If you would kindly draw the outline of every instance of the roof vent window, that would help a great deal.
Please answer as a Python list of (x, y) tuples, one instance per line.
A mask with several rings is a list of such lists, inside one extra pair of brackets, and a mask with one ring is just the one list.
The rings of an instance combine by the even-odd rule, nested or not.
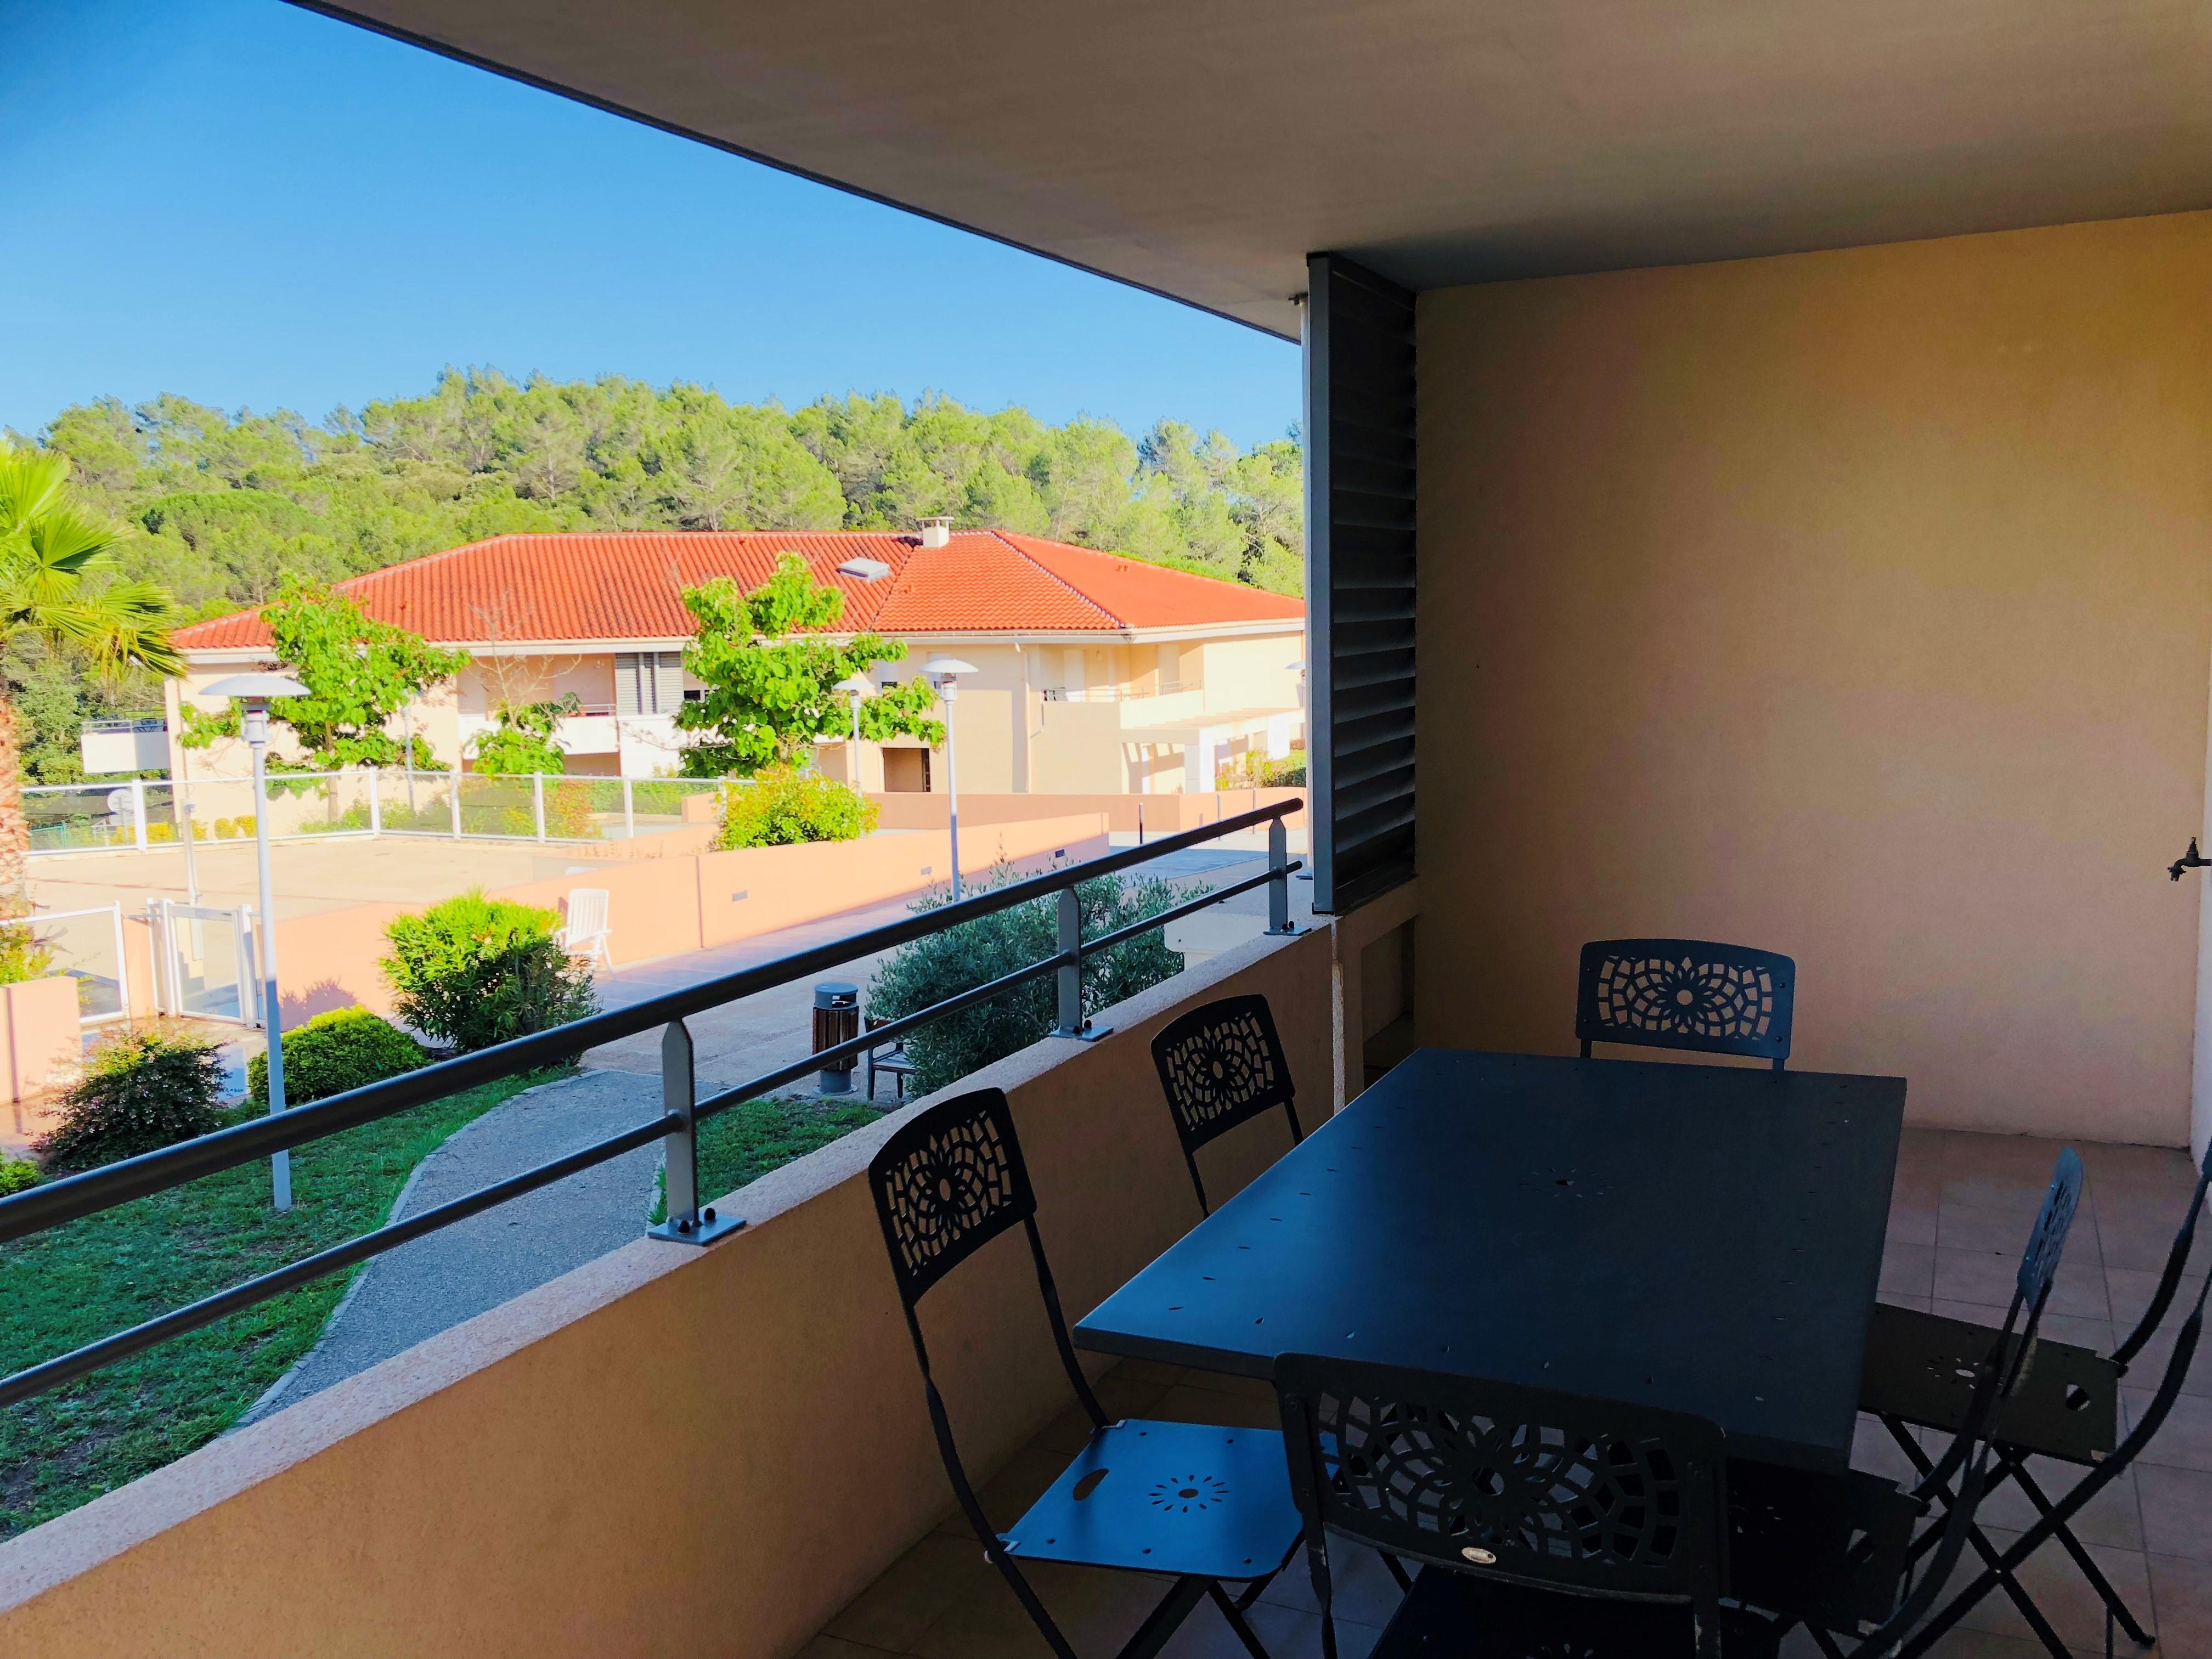
[(836, 567), (838, 574), (872, 583), (890, 574), (892, 568), (886, 562), (877, 559), (855, 556)]
[(949, 543), (951, 526), (951, 517), (932, 517), (921, 520), (920, 544), (925, 548), (938, 548), (945, 546)]

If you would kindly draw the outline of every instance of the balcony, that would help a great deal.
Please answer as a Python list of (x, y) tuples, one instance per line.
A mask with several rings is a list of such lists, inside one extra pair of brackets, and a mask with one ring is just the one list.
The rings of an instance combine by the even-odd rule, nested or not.
[[(0, 1547), (0, 1632), (11, 1656), (216, 1651), (230, 1656), (340, 1651), (370, 1631), (384, 1651), (713, 1652), (770, 1659), (964, 1659), (1046, 1651), (951, 1509), (862, 1175), (902, 1113), (808, 1156), (720, 1201), (745, 1228), (703, 1251), (641, 1238)], [(1111, 1010), (1098, 1042), (1047, 1041), (969, 1080), (1005, 1087), (1013, 1105), (1066, 1306), (1079, 1317), (1189, 1230), (1196, 1212), (1148, 1054), (1152, 1035), (1196, 1003), (1256, 991), (1276, 1010), (1301, 1097), (1318, 1115), (1353, 1097), (1406, 1012), (1398, 963), (1420, 900), (1407, 891), (1290, 939), (1255, 938)], [(1008, 1240), (988, 1247), (931, 1310), (937, 1370), (991, 1515), (1015, 1516), (1083, 1442), (1036, 1310), (1027, 1257)], [(1986, 1322), (2057, 1145), (2025, 1138), (1912, 1129), (1898, 1164), (1882, 1279), (1885, 1300)], [(2136, 1607), (2154, 1610), (2171, 1656), (2212, 1641), (2212, 1565), (2202, 1558), (2212, 1500), (2212, 1361), (2199, 1364), (2170, 1439), (2100, 1503), (2087, 1532), (2099, 1563)], [(2091, 1177), (2046, 1335), (2108, 1352), (2143, 1305), (2192, 1173), (2181, 1152), (2083, 1144)], [(1266, 1384), (1134, 1360), (1090, 1365), (1109, 1413), (1264, 1428), (1277, 1411)], [(1036, 1574), (1046, 1601), (1084, 1654), (1113, 1652), (1159, 1595), (1144, 1577), (1061, 1568)], [(1274, 1659), (1316, 1659), (1318, 1620), (1299, 1562), (1260, 1596), (1251, 1622)], [(1374, 1557), (1339, 1552), (1339, 1632), (1346, 1659), (1363, 1655), (1398, 1595)], [(2054, 1545), (2024, 1576), (2069, 1644), (2094, 1647), (2098, 1612)], [(1205, 1154), (1216, 1207), (1283, 1153), (1281, 1127), (1245, 1124)], [(2033, 1659), (2016, 1614), (1998, 1602), (1933, 1651), (1942, 1659)], [(1187, 1656), (1239, 1652), (1224, 1625), (1202, 1607), (1167, 1652)], [(1863, 1419), (1858, 1465), (1905, 1480), (1901, 1456)], [(1998, 1543), (2030, 1517), (2017, 1500), (1990, 1519)]]

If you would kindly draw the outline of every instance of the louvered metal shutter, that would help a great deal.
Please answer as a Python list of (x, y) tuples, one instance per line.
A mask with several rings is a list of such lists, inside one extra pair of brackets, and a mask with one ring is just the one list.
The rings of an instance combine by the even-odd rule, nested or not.
[(680, 708), (683, 700), (682, 653), (677, 650), (653, 653), (653, 712), (670, 715)]
[(617, 715), (642, 715), (675, 713), (683, 702), (682, 653), (677, 652), (617, 653), (615, 660)]
[(1310, 255), (1306, 344), (1307, 532), (1309, 541), (1309, 766), (1313, 803), (1315, 910), (1337, 914), (1356, 908), (1414, 875), (1415, 338), (1413, 295), (1339, 255)]

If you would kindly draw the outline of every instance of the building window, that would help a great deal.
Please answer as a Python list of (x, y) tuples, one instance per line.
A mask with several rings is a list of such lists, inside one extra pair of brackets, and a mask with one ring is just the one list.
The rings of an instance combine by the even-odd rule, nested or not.
[(616, 653), (615, 667), (617, 714), (626, 716), (673, 714), (684, 700), (681, 651)]

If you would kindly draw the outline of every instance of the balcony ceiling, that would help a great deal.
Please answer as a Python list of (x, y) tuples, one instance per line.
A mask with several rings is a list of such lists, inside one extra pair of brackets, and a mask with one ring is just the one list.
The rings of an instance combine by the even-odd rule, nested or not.
[(362, 0), (323, 9), (674, 129), (1294, 337), (1307, 251), (1345, 250), (1412, 287), (1733, 258), (2212, 206), (2212, 9), (2201, 0), (1127, 0), (1117, 5), (983, 0)]

